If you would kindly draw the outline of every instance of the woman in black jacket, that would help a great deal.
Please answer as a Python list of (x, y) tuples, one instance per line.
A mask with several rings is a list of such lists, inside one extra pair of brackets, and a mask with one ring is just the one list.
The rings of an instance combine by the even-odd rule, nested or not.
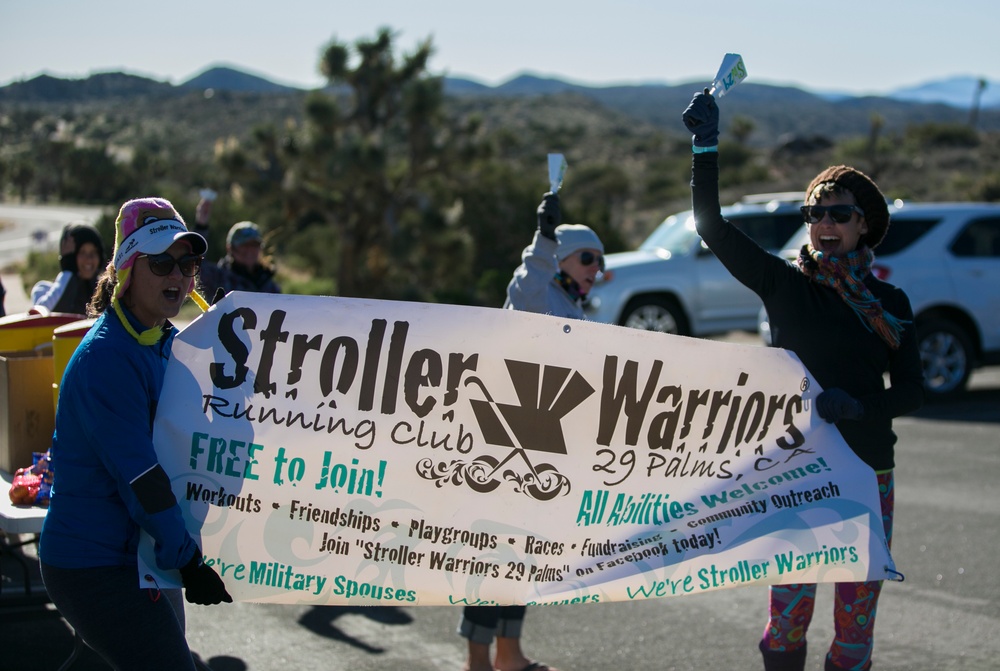
[[(697, 230), (715, 255), (738, 280), (760, 296), (768, 313), (774, 345), (793, 351), (824, 389), (815, 400), (820, 418), (835, 425), (854, 452), (876, 472), (886, 539), (891, 542), (893, 503), (894, 434), (891, 419), (917, 409), (923, 401), (923, 376), (910, 304), (905, 292), (871, 275), (875, 247), (882, 241), (889, 224), (889, 211), (883, 193), (867, 175), (849, 166), (832, 166), (815, 177), (806, 190), (803, 214), (811, 238), (793, 265), (767, 252), (722, 217), (718, 191), (719, 162), (718, 145), (719, 108), (708, 91), (696, 95), (682, 116), (686, 126), (693, 134), (692, 198)], [(767, 671), (803, 670), (806, 658), (806, 633), (813, 614), (816, 584), (775, 585), (770, 588), (770, 618), (759, 646)], [(825, 659), (825, 670), (870, 668), (875, 616), (881, 581), (835, 584), (835, 638)], [(884, 385), (884, 373), (889, 372), (890, 387)]]

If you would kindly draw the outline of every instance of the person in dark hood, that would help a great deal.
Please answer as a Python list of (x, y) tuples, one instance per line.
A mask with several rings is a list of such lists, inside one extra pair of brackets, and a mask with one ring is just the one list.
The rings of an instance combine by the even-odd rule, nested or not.
[(53, 312), (84, 314), (97, 286), (98, 275), (104, 268), (107, 262), (101, 237), (96, 228), (88, 224), (70, 224), (65, 227), (60, 245), (60, 272), (53, 282), (38, 282), (31, 292), (33, 306), (43, 307)]

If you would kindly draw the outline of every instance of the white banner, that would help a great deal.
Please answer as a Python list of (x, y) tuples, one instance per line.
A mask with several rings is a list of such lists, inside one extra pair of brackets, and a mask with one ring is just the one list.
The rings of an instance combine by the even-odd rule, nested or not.
[[(176, 339), (154, 428), (154, 442), (194, 536), (236, 600), (312, 604), (564, 604), (665, 597), (754, 584), (851, 581), (886, 578), (893, 565), (884, 539), (875, 473), (855, 456), (836, 431), (811, 411), (818, 386), (794, 355), (781, 350), (714, 342), (519, 312), (458, 306), (235, 292), (190, 324)], [(155, 571), (147, 540), (142, 570), (163, 587), (177, 574)]]

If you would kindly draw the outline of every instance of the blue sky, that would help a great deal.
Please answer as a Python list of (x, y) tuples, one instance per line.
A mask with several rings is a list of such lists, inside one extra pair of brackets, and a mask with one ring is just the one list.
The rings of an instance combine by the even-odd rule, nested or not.
[(787, 0), (684, 2), (669, 0), (503, 0), (496, 2), (441, 0), (242, 0), (176, 0), (154, 4), (128, 0), (0, 0), (0, 85), (46, 72), (61, 77), (84, 77), (94, 72), (121, 70), (179, 84), (214, 64), (231, 65), (282, 83), (311, 87), (323, 85), (316, 66), (323, 46), (333, 38), (349, 43), (360, 37), (372, 37), (382, 25), (397, 31), (399, 47), (410, 52), (420, 40), (431, 36), (436, 51), (429, 70), (497, 85), (524, 71), (589, 84), (661, 82), (672, 84), (711, 80), (726, 52), (742, 53), (752, 82), (795, 85), (809, 90), (878, 93), (957, 75), (983, 77), (1000, 83), (1000, 50), (996, 46), (1000, 3), (968, 0), (930, 1), (847, 0), (818, 4)]

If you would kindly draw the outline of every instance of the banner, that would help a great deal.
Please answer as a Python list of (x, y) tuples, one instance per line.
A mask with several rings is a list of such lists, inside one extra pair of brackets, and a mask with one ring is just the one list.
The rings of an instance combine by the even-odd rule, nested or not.
[[(721, 343), (507, 310), (429, 304), (233, 292), (177, 335), (154, 427), (154, 441), (191, 531), (236, 600), (280, 603), (398, 605), (594, 603), (681, 595), (755, 584), (850, 581), (887, 578), (892, 565), (884, 538), (875, 474), (854, 455), (834, 428), (816, 417), (811, 405), (820, 388), (796, 358), (783, 350)], [(176, 572), (155, 571), (147, 538), (140, 575), (162, 587), (177, 579)]]

